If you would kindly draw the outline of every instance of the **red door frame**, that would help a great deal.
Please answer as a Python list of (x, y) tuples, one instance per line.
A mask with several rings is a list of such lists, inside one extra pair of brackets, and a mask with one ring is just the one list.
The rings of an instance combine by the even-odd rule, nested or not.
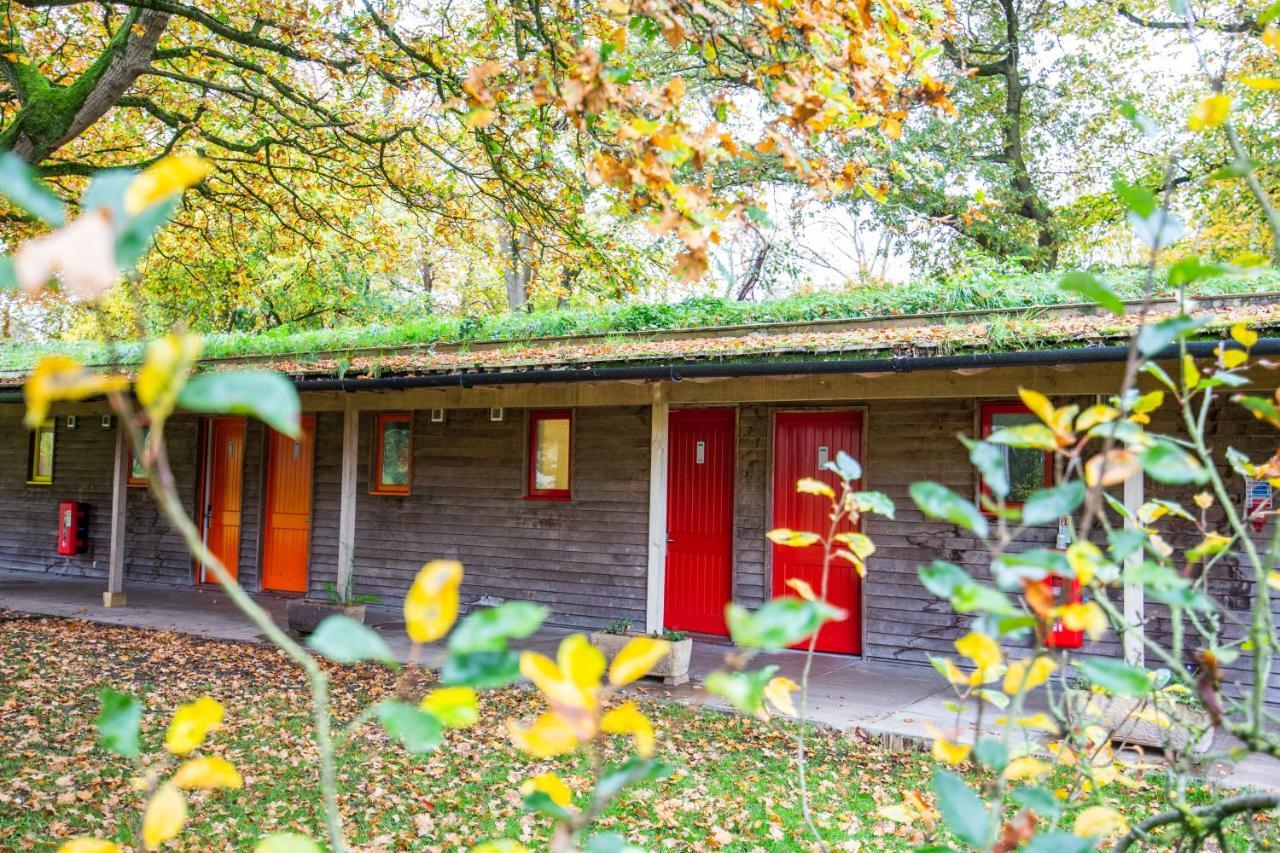
[[(266, 468), (266, 481), (264, 493), (261, 575), (260, 585), (263, 590), (306, 593), (309, 580), (309, 555), (314, 497), (315, 414), (303, 414), (300, 420), (301, 439), (296, 442), (286, 435), (267, 429)], [(287, 493), (280, 482), (277, 462), (281, 452), (290, 452), (295, 444), (299, 449), (301, 479), (292, 485), (301, 491)], [(276, 514), (283, 516), (293, 516), (291, 525), (279, 524), (281, 529), (300, 532), (288, 546), (276, 546)], [(276, 507), (276, 500), (283, 494), (285, 499), (305, 501), (305, 512), (287, 512)], [(288, 569), (274, 568), (280, 560), (289, 562)], [(298, 526), (303, 523), (297, 516), (305, 516), (305, 526)], [(276, 547), (284, 548), (283, 553), (276, 553)]]
[[(668, 416), (667, 548), (663, 592), (663, 625), (672, 629), (722, 635), (728, 635), (723, 609), (733, 598), (734, 484), (736, 473), (737, 410), (732, 407), (670, 409)], [(697, 441), (699, 434), (714, 445), (708, 458), (706, 443)], [(697, 444), (703, 443), (703, 463), (697, 462)], [(715, 517), (699, 512), (707, 506), (719, 511)], [(681, 435), (686, 430), (693, 434)]]
[[(795, 495), (795, 482), (802, 477), (815, 477), (839, 491), (839, 480), (833, 472), (818, 472), (816, 455), (810, 470), (784, 471), (781, 467), (780, 433), (786, 424), (839, 424), (849, 421), (855, 431), (854, 448), (831, 447), (830, 460), (840, 450), (850, 451), (861, 464), (865, 459), (866, 435), (866, 409), (857, 408), (776, 411), (773, 418), (771, 466), (770, 528), (795, 525), (785, 518), (780, 518), (779, 505), (781, 497)], [(846, 572), (851, 582), (849, 600), (841, 600), (838, 583), (831, 583), (831, 602), (849, 611), (848, 618), (840, 622), (827, 624), (820, 632), (817, 650), (861, 656), (864, 643), (864, 598), (861, 580), (848, 562), (834, 559), (830, 572)], [(782, 571), (783, 561), (807, 564), (820, 570), (822, 552), (820, 547), (797, 549), (774, 544), (770, 548), (770, 570), (772, 592), (775, 597), (796, 594), (787, 584)], [(800, 495), (804, 500), (819, 502), (821, 498)], [(861, 490), (865, 477), (865, 463), (863, 478), (854, 485)], [(819, 582), (811, 583), (815, 591), (819, 591)], [(825, 527), (815, 532), (826, 533)], [(820, 515), (827, 517), (825, 508)], [(850, 525), (849, 530), (860, 529)]]
[[(198, 524), (202, 540), (219, 558), (232, 578), (238, 578), (238, 562), (243, 526), (243, 472), (246, 431), (246, 419), (238, 416), (222, 416), (202, 419), (199, 445), (201, 463), (198, 469), (198, 494), (200, 498), (200, 512)], [(222, 549), (218, 542), (210, 539), (210, 533), (232, 525), (235, 529), (235, 542), (229, 553), (217, 553)], [(199, 584), (217, 584), (217, 579), (206, 572), (204, 564), (195, 561), (195, 581)], [(215, 455), (215, 442), (220, 448), (224, 439), (235, 439), (235, 446), (227, 448), (230, 456)], [(215, 524), (215, 513), (224, 515), (235, 514), (234, 524), (222, 520)], [(234, 499), (236, 508), (232, 510), (227, 507), (228, 499)], [(217, 464), (229, 460), (231, 465)]]

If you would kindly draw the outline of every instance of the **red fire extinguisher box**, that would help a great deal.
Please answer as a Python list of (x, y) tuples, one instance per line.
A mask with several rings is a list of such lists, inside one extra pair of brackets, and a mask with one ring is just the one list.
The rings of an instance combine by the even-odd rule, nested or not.
[[(1036, 583), (1050, 587), (1055, 607), (1082, 603), (1082, 592), (1079, 580), (1051, 574), (1043, 580)], [(1083, 632), (1070, 630), (1059, 620), (1055, 620), (1045, 638), (1045, 647), (1055, 649), (1080, 649), (1083, 644)]]
[(78, 501), (63, 501), (59, 503), (58, 516), (57, 553), (61, 555), (72, 556), (83, 553), (87, 550), (88, 506)]

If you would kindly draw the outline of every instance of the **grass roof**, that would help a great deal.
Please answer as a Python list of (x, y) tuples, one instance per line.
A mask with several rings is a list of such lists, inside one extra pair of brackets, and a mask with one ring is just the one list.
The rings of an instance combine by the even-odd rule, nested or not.
[[(851, 320), (919, 314), (952, 314), (1003, 309), (1030, 309), (1079, 301), (1077, 296), (1058, 289), (1059, 274), (1033, 274), (996, 279), (987, 276), (917, 284), (861, 287), (844, 293), (818, 293), (757, 302), (741, 302), (713, 297), (697, 297), (674, 303), (639, 303), (587, 310), (557, 310), (472, 317), (432, 314), (401, 323), (299, 330), (281, 329), (252, 333), (213, 333), (206, 336), (205, 358), (272, 356), (282, 362), (340, 361), (347, 351), (432, 345), (505, 341), (515, 345), (563, 336), (619, 334), (846, 319)], [(84, 341), (0, 345), (0, 372), (27, 371), (42, 354), (62, 353), (91, 364), (131, 364), (141, 361), (142, 342), (105, 343)], [(1280, 273), (1267, 272), (1246, 278), (1218, 277), (1197, 283), (1198, 295), (1236, 294), (1280, 290)], [(1102, 276), (1123, 299), (1141, 297), (1144, 272), (1121, 270)]]

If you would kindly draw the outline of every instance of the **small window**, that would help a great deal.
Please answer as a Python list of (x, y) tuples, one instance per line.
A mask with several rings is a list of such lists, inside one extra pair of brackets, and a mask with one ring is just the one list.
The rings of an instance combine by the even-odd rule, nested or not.
[[(140, 458), (136, 457), (130, 442), (129, 449), (129, 461), (130, 465), (127, 485), (131, 487), (146, 487), (149, 483), (149, 478)], [(149, 439), (149, 427), (142, 427), (142, 443), (145, 448)]]
[(410, 413), (379, 413), (375, 421), (373, 470), (370, 492), (374, 494), (405, 495), (410, 493), (412, 450), (412, 419)]
[(50, 419), (42, 422), (31, 433), (29, 475), (28, 484), (52, 484), (53, 478), (55, 439), (55, 421)]
[(530, 418), (530, 442), (528, 496), (532, 498), (568, 500), (570, 496), (572, 429), (572, 419), (569, 410), (556, 411), (534, 411)]
[[(1051, 484), (1053, 478), (1052, 455), (1043, 451), (1027, 448), (1016, 448), (1000, 445), (1003, 451), (1010, 482), (1010, 492), (1006, 503), (1021, 504), (1034, 492)], [(994, 432), (1003, 428), (1032, 423), (1040, 423), (1039, 419), (1023, 404), (1015, 402), (989, 402), (981, 404), (981, 437), (985, 439)], [(982, 489), (986, 494), (987, 488), (984, 482)]]

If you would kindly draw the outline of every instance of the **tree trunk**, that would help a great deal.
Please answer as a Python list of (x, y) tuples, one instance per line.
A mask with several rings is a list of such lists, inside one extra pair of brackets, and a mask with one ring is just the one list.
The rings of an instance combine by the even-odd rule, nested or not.
[(504, 266), (504, 277), (509, 311), (513, 313), (528, 310), (528, 289), (532, 275), (532, 269), (522, 257), (522, 252), (529, 249), (529, 241), (527, 235), (516, 235), (513, 230), (508, 230), (502, 239), (502, 250), (506, 262)]

